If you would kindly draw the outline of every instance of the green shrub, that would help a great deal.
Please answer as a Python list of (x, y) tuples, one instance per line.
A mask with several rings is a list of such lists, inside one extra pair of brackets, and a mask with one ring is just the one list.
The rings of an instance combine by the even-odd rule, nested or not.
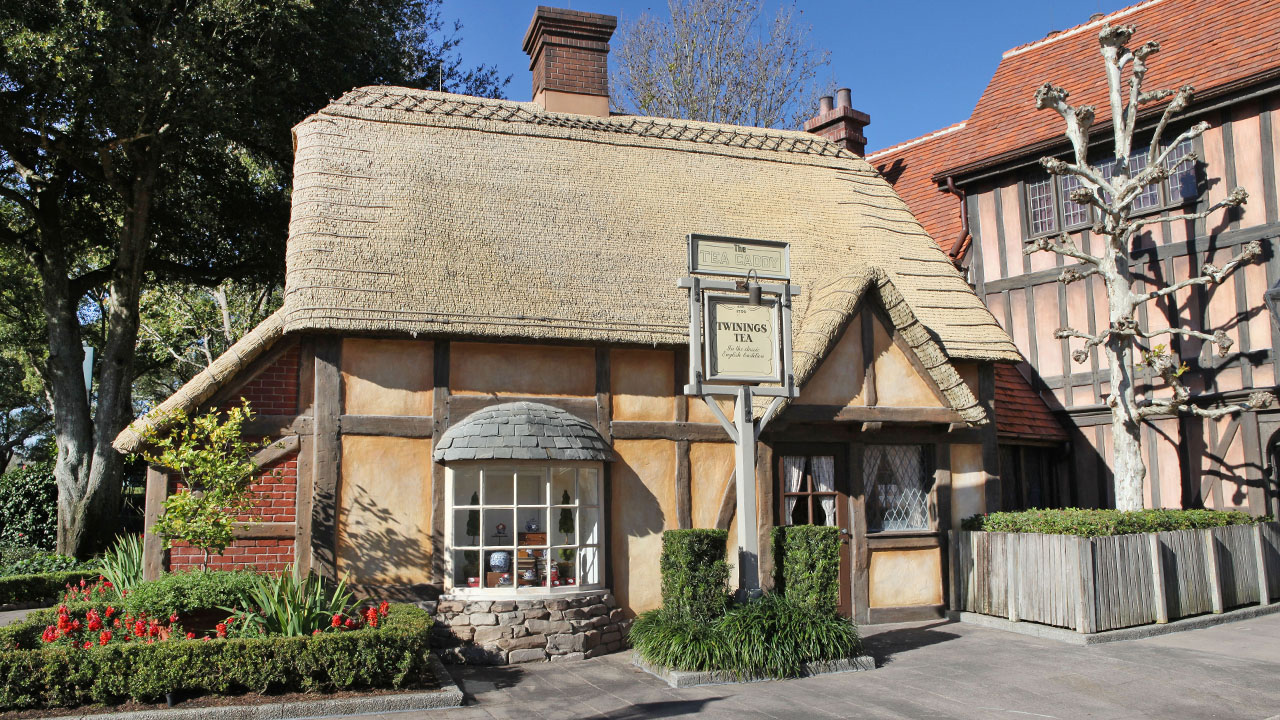
[[(329, 627), (333, 616), (344, 614), (353, 603), (354, 595), (347, 590), (345, 580), (330, 589), (322, 578), (312, 572), (302, 579), (297, 579), (291, 567), (277, 576), (259, 575), (245, 600), (249, 607), (256, 608), (257, 612), (244, 614), (245, 622), (253, 626), (250, 632), (290, 636), (304, 636)], [(223, 607), (235, 613), (235, 608)]]
[(129, 591), (143, 581), (143, 538), (137, 535), (120, 535), (110, 549), (104, 552), (100, 560), (102, 575), (119, 591)]
[(851, 657), (859, 654), (861, 646), (856, 626), (849, 620), (830, 612), (815, 612), (809, 604), (798, 602), (777, 593), (772, 593), (755, 600), (733, 606), (714, 623), (701, 622), (664, 608), (641, 614), (633, 624), (629, 638), (634, 650), (650, 664), (690, 671), (729, 671), (741, 678), (781, 678), (799, 676), (803, 664)]
[(36, 602), (54, 602), (61, 598), (68, 584), (78, 583), (82, 579), (90, 581), (98, 577), (97, 571), (91, 569), (37, 574), (19, 575), (0, 577), (0, 605)]
[(258, 574), (248, 571), (209, 571), (194, 570), (185, 572), (167, 573), (156, 580), (139, 584), (130, 591), (123, 602), (123, 609), (134, 614), (143, 613), (153, 616), (165, 616), (174, 613), (242, 606), (250, 596), (258, 581)]
[(380, 627), (302, 637), (266, 637), (203, 641), (179, 639), (152, 644), (111, 645), (87, 649), (49, 648), (0, 650), (0, 708), (7, 710), (49, 707), (73, 707), (92, 703), (115, 704), (128, 700), (154, 702), (170, 691), (223, 694), (282, 692), (325, 692), (369, 688), (399, 688), (419, 684), (430, 678), (429, 654), (430, 614), (413, 606), (396, 605)]
[(804, 605), (816, 612), (835, 613), (839, 600), (840, 531), (835, 527), (800, 525), (773, 528), (773, 539), (779, 591), (790, 601)]
[(26, 575), (61, 572), (73, 570), (85, 570), (95, 567), (94, 563), (87, 563), (79, 561), (73, 557), (41, 551), (37, 552), (27, 557), (6, 564), (0, 568), (0, 576)]
[(26, 466), (0, 475), (0, 541), (52, 551), (56, 542), (57, 524), (57, 489), (51, 463), (41, 463)]
[(1018, 512), (1000, 512), (973, 516), (962, 521), (962, 530), (1074, 535), (1085, 537), (1094, 537), (1205, 528), (1254, 523), (1265, 518), (1255, 518), (1239, 511), (1152, 509), (1128, 512), (1110, 509), (1036, 509)]
[(725, 560), (726, 546), (728, 534), (726, 530), (701, 529), (668, 530), (663, 533), (663, 548), (660, 560), (661, 588), (664, 609), (674, 613), (682, 614), (694, 620), (710, 621), (723, 613), (729, 601), (728, 586), (730, 567)]

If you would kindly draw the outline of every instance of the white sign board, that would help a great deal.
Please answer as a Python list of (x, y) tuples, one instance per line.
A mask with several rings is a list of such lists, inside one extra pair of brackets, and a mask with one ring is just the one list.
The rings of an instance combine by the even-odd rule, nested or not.
[(758, 305), (749, 304), (746, 296), (708, 293), (705, 298), (706, 318), (706, 381), (711, 382), (777, 383), (782, 381), (779, 332), (780, 325), (779, 308), (777, 300), (765, 299)]
[(745, 277), (750, 271), (755, 271), (757, 277), (784, 280), (790, 278), (789, 244), (779, 242), (697, 235), (689, 235), (689, 273)]

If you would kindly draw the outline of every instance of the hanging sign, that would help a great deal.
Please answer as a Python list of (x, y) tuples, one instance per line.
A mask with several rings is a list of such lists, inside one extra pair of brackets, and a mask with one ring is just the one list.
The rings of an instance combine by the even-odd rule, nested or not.
[(758, 278), (786, 280), (790, 277), (789, 244), (780, 242), (721, 237), (692, 234), (689, 238), (689, 272), (693, 274), (705, 274), (744, 277), (753, 269)]
[(764, 299), (757, 305), (750, 304), (746, 296), (708, 293), (705, 298), (706, 318), (706, 381), (711, 382), (777, 383), (782, 381), (779, 334), (780, 320), (778, 302), (773, 299)]

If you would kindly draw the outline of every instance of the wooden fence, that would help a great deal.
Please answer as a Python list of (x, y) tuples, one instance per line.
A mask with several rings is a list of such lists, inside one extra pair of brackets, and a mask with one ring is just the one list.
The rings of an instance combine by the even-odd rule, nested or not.
[(961, 531), (951, 533), (951, 609), (1051, 625), (1091, 633), (1176, 619), (1255, 603), (1267, 604), (1280, 596), (1280, 523), (1093, 538), (1059, 535)]

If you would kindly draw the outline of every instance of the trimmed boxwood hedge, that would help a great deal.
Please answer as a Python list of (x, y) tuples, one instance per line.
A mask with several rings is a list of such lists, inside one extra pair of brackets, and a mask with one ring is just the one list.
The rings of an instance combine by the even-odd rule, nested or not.
[(94, 581), (99, 575), (98, 569), (90, 569), (25, 575), (16, 575), (0, 577), (0, 605), (36, 602), (55, 602), (62, 597), (68, 583), (75, 584), (82, 580)]
[(395, 605), (379, 627), (301, 637), (241, 638), (209, 641), (178, 639), (152, 644), (115, 644), (81, 650), (66, 647), (0, 650), (0, 710), (51, 707), (71, 707), (93, 703), (114, 705), (127, 700), (153, 702), (174, 691), (219, 694), (282, 692), (328, 692), (351, 689), (408, 687), (430, 680), (429, 639), (432, 620), (428, 612), (410, 605)]
[(773, 528), (773, 538), (778, 589), (787, 599), (808, 607), (816, 612), (835, 613), (839, 600), (839, 569), (840, 537), (838, 528), (825, 526), (799, 525)]
[(1110, 509), (1068, 509), (1035, 509), (1017, 512), (998, 512), (973, 516), (962, 521), (962, 529), (976, 531), (1074, 535), (1085, 537), (1094, 537), (1193, 529), (1250, 524), (1271, 518), (1267, 517), (1256, 518), (1239, 511), (1152, 509), (1128, 512)]
[(730, 567), (725, 560), (728, 531), (712, 529), (683, 529), (664, 531), (662, 541), (663, 547), (660, 559), (661, 587), (664, 608), (699, 621), (707, 621), (723, 614), (729, 602), (728, 587)]

